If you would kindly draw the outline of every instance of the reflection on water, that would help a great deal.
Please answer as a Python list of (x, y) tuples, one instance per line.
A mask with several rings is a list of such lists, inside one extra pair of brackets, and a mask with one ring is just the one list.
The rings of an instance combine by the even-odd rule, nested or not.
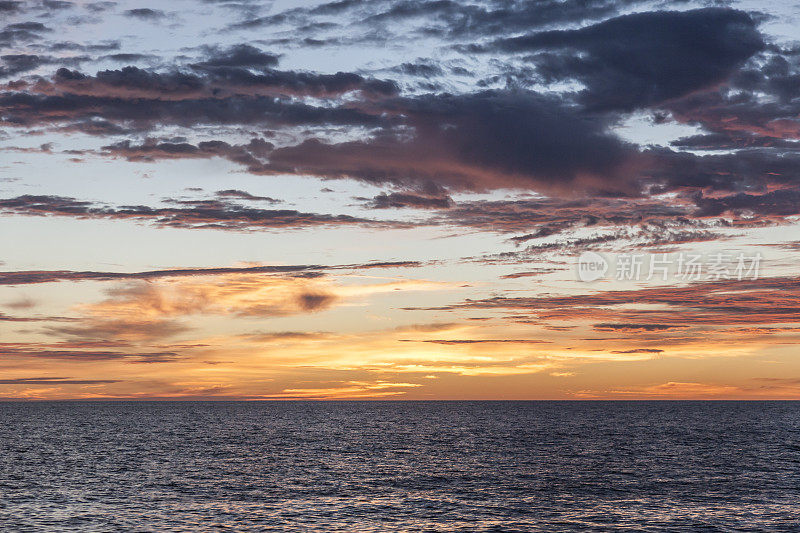
[(792, 402), (244, 402), (87, 403), (49, 402), (45, 403), (0, 403), (0, 528), (4, 531), (181, 531), (227, 529), (233, 531), (586, 531), (743, 530), (794, 531), (800, 529), (800, 404)]

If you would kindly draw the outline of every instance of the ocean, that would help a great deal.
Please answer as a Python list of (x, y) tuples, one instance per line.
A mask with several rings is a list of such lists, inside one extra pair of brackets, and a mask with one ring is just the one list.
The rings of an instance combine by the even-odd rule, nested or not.
[(176, 531), (426, 532), (631, 531), (800, 531), (800, 402), (549, 402), (10, 402), (0, 403), (0, 531)]

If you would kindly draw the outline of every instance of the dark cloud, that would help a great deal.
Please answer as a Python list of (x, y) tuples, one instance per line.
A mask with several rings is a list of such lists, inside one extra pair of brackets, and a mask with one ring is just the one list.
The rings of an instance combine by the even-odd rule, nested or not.
[[(123, 156), (135, 162), (171, 158), (225, 157), (246, 166), (250, 172), (261, 174), (294, 173), (333, 178), (349, 177), (376, 183), (389, 183), (415, 192), (429, 187), (482, 190), (503, 187), (567, 190), (623, 191), (636, 189), (635, 171), (644, 161), (638, 149), (607, 132), (605, 121), (581, 117), (555, 99), (528, 92), (486, 92), (463, 95), (433, 95), (384, 101), (384, 111), (346, 107), (320, 107), (262, 97), (199, 98), (191, 93), (204, 90), (198, 78), (186, 75), (164, 76), (129, 67), (120, 71), (101, 72), (83, 92), (94, 91), (100, 78), (103, 84), (117, 86), (121, 77), (126, 81), (114, 90), (132, 97), (161, 94), (162, 99), (130, 100), (85, 94), (37, 95), (10, 92), (0, 97), (0, 110), (7, 109), (10, 123), (73, 122), (69, 126), (90, 131), (94, 124), (128, 122), (146, 127), (155, 124), (260, 124), (278, 126), (333, 124), (382, 128), (374, 137), (364, 140), (331, 143), (316, 139), (273, 149), (271, 142), (255, 139), (248, 145), (231, 145), (222, 141), (206, 141), (195, 145), (151, 139), (139, 146), (127, 141), (104, 147), (107, 154)], [(55, 87), (67, 86), (75, 92), (88, 79), (82, 74), (61, 69)], [(386, 195), (375, 200), (375, 205), (424, 203), (421, 199)], [(446, 206), (446, 194), (439, 194), (427, 203), (431, 206)]]
[(116, 6), (118, 2), (108, 1), (99, 1), (95, 2), (91, 2), (84, 5), (85, 8), (91, 12), (98, 13), (106, 11)]
[(539, 226), (533, 232), (513, 237), (509, 240), (517, 244), (520, 244), (528, 241), (547, 237), (558, 234), (568, 228), (571, 224), (564, 221), (560, 221)]
[[(38, 322), (61, 321), (67, 321), (72, 320), (66, 317), (50, 317), (52, 316), (44, 317), (29, 317), (11, 316), (4, 313), (0, 312), (0, 322)], [(15, 308), (12, 303), (12, 305), (6, 304), (6, 307)]]
[(399, 268), (418, 267), (423, 266), (423, 263), (416, 261), (374, 261), (372, 262), (349, 265), (343, 265), (340, 267), (345, 269), (350, 268), (362, 270), (362, 269), (387, 268)]
[[(647, 177), (661, 190), (704, 186), (703, 179), (721, 184), (730, 181), (708, 165), (713, 161), (682, 153), (642, 149), (610, 133), (615, 117), (594, 116), (560, 98), (519, 89), (458, 94), (429, 94), (416, 97), (398, 97), (398, 84), (350, 73), (327, 74), (274, 70), (279, 56), (242, 43), (228, 48), (206, 47), (202, 61), (160, 72), (132, 66), (98, 72), (93, 76), (62, 67), (54, 77), (12, 82), (0, 97), (0, 112), (7, 126), (44, 126), (99, 135), (124, 135), (133, 132), (150, 132), (165, 126), (257, 126), (282, 130), (305, 128), (299, 142), (234, 145), (216, 139), (195, 144), (149, 139), (140, 145), (128, 140), (105, 147), (105, 155), (120, 155), (132, 161), (154, 161), (159, 159), (224, 157), (257, 174), (306, 174), (330, 178), (351, 178), (398, 187), (398, 191), (376, 196), (371, 207), (451, 207), (447, 190), (485, 190), (506, 187), (540, 190), (559, 195), (638, 195), (641, 191), (641, 177)], [(601, 64), (609, 53), (602, 43), (619, 32), (621, 42), (642, 37), (642, 29), (663, 23), (639, 55), (665, 47), (675, 38), (707, 25), (710, 30), (691, 46), (710, 48), (719, 68), (701, 70), (711, 79), (741, 63), (731, 39), (746, 47), (748, 41), (736, 32), (755, 31), (751, 17), (725, 8), (677, 12), (643, 13), (620, 17), (577, 30), (553, 30), (525, 36), (523, 42), (552, 50), (584, 46), (583, 53), (568, 55)], [(640, 79), (640, 84), (657, 93), (644, 98), (659, 101), (686, 90), (706, 87), (706, 81), (675, 81), (679, 88), (659, 86), (661, 80)], [(631, 70), (639, 73), (640, 57), (626, 58), (614, 53), (612, 66), (599, 67), (613, 87)], [(370, 132), (342, 142), (314, 134), (314, 130), (335, 127)], [(674, 57), (666, 65), (650, 64), (652, 70), (673, 81), (671, 69), (688, 62)], [(419, 187), (431, 182), (443, 190), (439, 195), (417, 194)], [(440, 66), (428, 59), (402, 67), (429, 67), (432, 75)], [(19, 59), (20, 68), (29, 68), (33, 56)], [(330, 98), (335, 102), (321, 105), (312, 98)], [(511, 46), (504, 40), (495, 46)]]
[(81, 120), (57, 127), (57, 131), (66, 132), (79, 132), (95, 136), (113, 136), (137, 133), (137, 129), (118, 125), (102, 119), (90, 119), (86, 120)]
[(345, 16), (368, 29), (363, 37), (368, 39), (370, 34), (390, 34), (400, 26), (406, 31), (396, 34), (398, 39), (420, 36), (433, 36), (448, 39), (459, 39), (522, 31), (564, 23), (572, 23), (611, 16), (627, 6), (638, 2), (627, 0), (543, 0), (535, 2), (515, 1), (468, 3), (449, 0), (404, 0), (396, 2), (341, 0), (306, 8), (294, 8), (262, 17), (249, 19), (237, 24), (237, 28), (253, 28), (267, 26), (290, 25), (296, 27), (312, 27), (319, 17), (335, 15)]
[(687, 11), (644, 12), (621, 16), (576, 30), (554, 30), (497, 40), (488, 49), (493, 51), (537, 53), (529, 59), (537, 66), (537, 72), (547, 81), (578, 80), (587, 87), (580, 94), (581, 101), (592, 109), (629, 111), (641, 107), (656, 105), (724, 81), (749, 58), (765, 46), (754, 20), (745, 12), (723, 8), (706, 8)]
[(256, 94), (267, 91), (277, 94), (284, 94), (301, 96), (332, 97), (355, 91), (360, 91), (369, 96), (386, 97), (399, 93), (399, 87), (392, 81), (367, 78), (355, 73), (345, 72), (337, 72), (333, 74), (325, 74), (296, 71), (283, 71), (272, 69), (264, 69), (254, 73), (245, 68), (237, 66), (215, 66), (201, 63), (193, 65), (194, 69), (202, 70), (208, 78), (208, 82), (215, 91), (243, 91)]
[(617, 354), (628, 354), (651, 353), (663, 353), (664, 350), (660, 349), (638, 348), (637, 349), (621, 350), (617, 350), (610, 352)]
[(41, 5), (45, 8), (49, 10), (59, 10), (70, 9), (75, 6), (73, 2), (61, 0), (43, 0)]
[(528, 277), (540, 276), (552, 273), (559, 270), (556, 268), (546, 267), (536, 268), (536, 269), (513, 273), (500, 276), (501, 279), (516, 279)]
[[(170, 269), (136, 272), (65, 271), (12, 271), (0, 272), (0, 285), (22, 285), (61, 282), (66, 281), (74, 282), (83, 281), (124, 281), (139, 280), (143, 281), (166, 278), (183, 277), (232, 275), (240, 274), (251, 275), (279, 275), (295, 277), (317, 277), (322, 271), (337, 270), (353, 270), (399, 268), (414, 268), (422, 266), (422, 263), (414, 261), (392, 261), (387, 262), (375, 261), (364, 263), (341, 265), (300, 265), (200, 268)], [(53, 320), (51, 316), (45, 320)]]
[(0, 77), (6, 77), (36, 69), (44, 63), (43, 59), (37, 55), (25, 54), (12, 54), (0, 56), (3, 64), (0, 67)]
[[(611, 2), (603, 0), (573, 1), (558, 1), (546, 0), (539, 2), (496, 2), (488, 5), (470, 4), (448, 0), (426, 0), (420, 1), (408, 0), (393, 4), (385, 11), (370, 18), (366, 22), (387, 21), (397, 22), (414, 18), (421, 18), (428, 26), (426, 33), (444, 35), (451, 38), (488, 35), (512, 32), (559, 23), (575, 22), (612, 15), (619, 9), (630, 3), (625, 1)], [(431, 25), (430, 21), (436, 21), (439, 25)]]
[(245, 191), (230, 189), (227, 190), (221, 190), (216, 192), (215, 195), (222, 198), (230, 198), (242, 200), (257, 201), (264, 201), (271, 204), (280, 203), (282, 201), (269, 197), (254, 195)]
[(252, 74), (243, 69), (226, 70), (223, 76), (216, 68), (213, 77), (180, 72), (156, 73), (133, 67), (126, 67), (120, 70), (102, 71), (95, 78), (62, 67), (53, 79), (34, 82), (14, 82), (14, 91), (0, 93), (0, 113), (5, 124), (24, 125), (63, 125), (90, 120), (103, 120), (122, 126), (131, 124), (145, 131), (164, 125), (172, 125), (188, 127), (195, 125), (238, 125), (249, 124), (273, 127), (307, 126), (335, 126), (377, 127), (386, 124), (386, 117), (349, 106), (332, 106), (314, 105), (279, 96), (287, 96), (299, 91), (304, 95), (322, 97), (354, 91), (395, 91), (382, 82), (348, 74), (319, 75), (285, 72), (272, 72), (265, 74)]
[(179, 269), (150, 271), (130, 273), (118, 272), (68, 271), (30, 271), (0, 272), (0, 285), (21, 285), (60, 282), (65, 281), (105, 281), (128, 280), (145, 280), (175, 277), (207, 276), (233, 274), (291, 274), (317, 271), (326, 267), (310, 265), (299, 265), (297, 266), (279, 266), (234, 267), (195, 269)]
[(430, 61), (419, 60), (415, 63), (403, 63), (393, 69), (396, 72), (412, 76), (428, 78), (444, 75), (443, 69), (438, 65)]
[(785, 49), (770, 47), (767, 51), (733, 76), (730, 82), (732, 87), (752, 93), (767, 94), (776, 97), (779, 102), (786, 103), (800, 96), (800, 73), (798, 73), (798, 64), (800, 60), (799, 48)]
[(548, 295), (533, 297), (497, 297), (469, 301), (440, 309), (493, 309), (514, 311), (535, 320), (559, 320), (563, 321), (604, 320), (595, 328), (608, 330), (629, 329), (664, 330), (685, 325), (728, 326), (751, 324), (797, 324), (800, 320), (800, 278), (787, 276), (756, 279), (724, 279), (717, 281), (699, 281), (680, 286), (665, 286), (627, 290), (614, 290), (568, 296)]
[(774, 188), (788, 188), (800, 186), (798, 175), (800, 168), (800, 153), (793, 151), (786, 151), (770, 149), (741, 149), (727, 153), (702, 155), (666, 150), (654, 150), (649, 153), (656, 162), (649, 172), (658, 185), (656, 192), (675, 191), (697, 191), (701, 189), (717, 193), (734, 192), (765, 193)]
[(23, 10), (23, 2), (18, 1), (6, 0), (2, 0), (0, 3), (0, 12), (7, 14), (15, 13), (19, 12)]
[(297, 301), (301, 309), (308, 312), (323, 310), (328, 308), (336, 301), (336, 296), (332, 294), (313, 292), (305, 292), (297, 296)]
[(41, 39), (44, 34), (53, 30), (38, 22), (22, 22), (6, 25), (0, 32), (0, 47), (12, 47), (19, 43), (34, 41)]
[[(46, 330), (50, 334), (90, 341), (101, 339), (117, 339), (144, 342), (165, 339), (187, 332), (191, 329), (179, 321), (168, 319), (145, 320), (107, 319), (92, 319), (83, 324), (66, 326), (53, 326)], [(175, 353), (125, 354), (114, 352), (96, 352), (88, 356), (83, 352), (68, 352), (66, 357), (103, 359), (132, 358), (140, 362), (164, 362), (180, 357)]]
[(158, 56), (150, 54), (132, 53), (117, 53), (115, 54), (110, 54), (103, 56), (103, 59), (107, 59), (123, 63), (139, 62), (144, 61), (149, 61), (158, 59)]
[(438, 215), (435, 221), (454, 226), (473, 228), (500, 233), (526, 232), (511, 242), (519, 243), (552, 236), (570, 229), (609, 226), (651, 226), (656, 233), (658, 224), (670, 224), (678, 229), (695, 224), (690, 219), (693, 208), (693, 202), (671, 204), (644, 197), (631, 198), (593, 197), (586, 196), (574, 199), (546, 198), (511, 200), (465, 201)]
[(34, 70), (46, 65), (58, 64), (65, 65), (77, 65), (91, 58), (87, 56), (58, 57), (30, 54), (8, 54), (0, 56), (0, 77), (8, 77)]
[[(640, 12), (618, 16), (637, 2), (573, 1), (462, 3), (445, 0), (386, 2), (344, 0), (316, 6), (294, 8), (259, 19), (251, 18), (242, 27), (282, 24), (304, 29), (293, 42), (308, 38), (304, 32), (337, 30), (337, 26), (317, 16), (358, 15), (352, 27), (382, 28), (399, 22), (449, 44), (484, 43), (472, 47), (498, 55), (485, 79), (499, 84), (508, 75), (507, 90), (417, 94), (421, 79), (403, 95), (399, 83), (354, 72), (325, 73), (277, 69), (281, 51), (258, 48), (269, 41), (187, 49), (170, 64), (166, 58), (158, 68), (127, 67), (88, 73), (62, 67), (52, 77), (30, 76), (4, 84), (0, 93), (0, 124), (6, 127), (130, 137), (111, 141), (97, 155), (144, 162), (186, 158), (225, 158), (256, 174), (295, 174), (356, 179), (392, 188), (364, 202), (367, 207), (440, 209), (439, 221), (469, 227), (521, 231), (513, 240), (519, 244), (594, 224), (644, 224), (655, 218), (683, 220), (725, 216), (742, 222), (753, 212), (767, 223), (792, 214), (800, 160), (796, 157), (798, 50), (765, 44), (753, 15), (727, 8)], [(325, 224), (324, 217), (292, 211), (256, 210), (230, 204), (230, 200), (255, 200), (229, 190), (215, 199), (169, 208), (83, 206), (60, 206), (50, 212), (86, 217), (137, 218), (163, 225), (233, 229)], [(642, 148), (611, 133), (626, 110), (657, 105), (660, 119), (699, 125), (704, 133), (672, 143), (672, 149)], [(17, 42), (34, 41), (41, 53), (3, 55), (2, 75), (23, 74), (52, 62), (77, 61), (81, 58), (57, 59), (56, 49), (98, 52), (120, 49), (120, 42), (95, 44), (49, 43), (40, 38), (50, 30), (38, 21), (8, 24), (0, 33)], [(515, 211), (495, 205), (455, 205), (450, 197), (456, 191), (485, 191), (500, 188), (529, 189), (562, 198), (594, 198), (582, 209), (563, 203)], [(411, 57), (393, 70), (417, 77), (442, 77), (460, 62)], [(686, 242), (715, 237), (695, 228), (680, 230), (654, 230), (652, 244)], [(566, 80), (583, 84), (583, 91), (541, 94), (524, 88), (534, 82)], [(190, 143), (181, 138), (164, 138), (163, 128), (197, 128), (210, 125), (214, 138)], [(128, 51), (102, 56), (109, 61), (148, 61), (160, 58)], [(245, 129), (259, 133), (243, 145), (223, 140), (226, 133)], [(642, 208), (645, 195), (672, 192), (677, 196)], [(727, 149), (730, 153), (699, 156), (685, 149)], [(148, 18), (154, 9), (126, 10), (125, 14)], [(328, 223), (368, 224), (360, 219), (339, 218)]]
[(66, 42), (44, 43), (43, 48), (49, 52), (77, 51), (84, 52), (107, 52), (121, 49), (121, 42), (117, 40), (111, 40), (98, 43), (91, 44), (84, 44), (72, 42)]
[(778, 190), (763, 194), (752, 194), (740, 193), (735, 195), (723, 197), (705, 197), (699, 196), (696, 201), (699, 206), (699, 216), (718, 216), (732, 213), (747, 216), (757, 215), (786, 217), (800, 214), (800, 190), (796, 189)]
[(8, 385), (11, 384), (21, 384), (28, 385), (33, 384), (38, 385), (53, 384), (58, 385), (63, 384), (72, 385), (76, 384), (81, 385), (118, 383), (122, 380), (105, 379), (99, 380), (82, 380), (63, 377), (33, 377), (31, 378), (0, 379), (0, 384)]
[(368, 206), (375, 209), (398, 208), (402, 208), (407, 207), (411, 208), (432, 209), (447, 209), (453, 205), (453, 201), (448, 195), (427, 195), (411, 192), (393, 192), (391, 193), (382, 193), (374, 197), (368, 204)]
[(5, 29), (13, 31), (27, 31), (39, 33), (44, 32), (49, 32), (53, 30), (49, 28), (43, 24), (38, 22), (29, 21), (29, 22), (14, 23), (6, 26)]
[(258, 229), (356, 225), (378, 228), (407, 227), (406, 223), (366, 219), (345, 215), (336, 215), (305, 213), (293, 210), (252, 208), (217, 200), (195, 201), (188, 207), (172, 207), (156, 208), (144, 206), (131, 206), (109, 207), (69, 198), (53, 196), (27, 196), (0, 200), (0, 213), (34, 216), (65, 216), (82, 218), (132, 220), (147, 222), (163, 227), (200, 228), (241, 231)]
[(797, 142), (774, 137), (753, 135), (744, 132), (731, 134), (717, 133), (699, 134), (678, 139), (670, 143), (671, 147), (694, 150), (733, 150), (759, 148), (775, 148), (792, 150), (800, 148)]
[(698, 150), (722, 150), (727, 153), (699, 156), (687, 153), (675, 152), (660, 153), (654, 174), (663, 176), (666, 188), (679, 189), (698, 188), (737, 193), (757, 194), (798, 186), (800, 124), (797, 120), (800, 110), (797, 88), (800, 80), (800, 58), (795, 51), (780, 49), (773, 46), (755, 57), (725, 84), (715, 89), (696, 93), (667, 105), (669, 113), (664, 119), (701, 127), (704, 133), (674, 141), (671, 146), (678, 149)]
[(606, 324), (594, 324), (594, 329), (601, 331), (647, 331), (663, 331), (690, 327), (684, 325), (662, 324), (642, 324), (620, 323), (610, 323)]
[(205, 49), (207, 56), (203, 61), (196, 65), (206, 67), (233, 67), (262, 68), (278, 66), (279, 56), (274, 54), (264, 52), (250, 45), (244, 44), (239, 44), (226, 49), (221, 49), (217, 47), (209, 47)]
[(125, 11), (124, 14), (129, 17), (136, 18), (144, 20), (158, 20), (163, 18), (167, 15), (163, 11), (155, 9), (147, 8), (137, 8), (135, 9), (130, 9)]
[[(210, 141), (200, 142), (197, 146), (183, 142), (176, 142), (162, 141), (155, 139), (147, 139), (142, 144), (134, 145), (129, 141), (123, 141), (102, 148), (106, 155), (123, 156), (129, 161), (144, 161), (149, 162), (165, 159), (184, 159), (220, 157), (248, 167), (254, 171), (259, 171), (263, 165), (262, 158), (272, 150), (273, 146), (270, 142), (255, 138), (245, 145), (231, 145), (222, 141)], [(220, 196), (235, 197), (231, 194)]]
[(148, 363), (167, 362), (179, 359), (180, 355), (174, 352), (135, 352), (131, 353), (114, 351), (60, 349), (58, 344), (12, 343), (0, 343), (0, 357), (14, 358), (56, 359), (68, 361), (101, 361), (118, 360), (131, 362)]
[(389, 107), (404, 115), (415, 133), (410, 140), (407, 135), (384, 134), (367, 141), (355, 141), (333, 144), (310, 139), (296, 146), (278, 148), (270, 154), (269, 167), (278, 172), (292, 172), (329, 177), (350, 177), (378, 183), (391, 183), (415, 186), (429, 182), (453, 188), (482, 190), (500, 187), (559, 189), (605, 189), (620, 190), (630, 188), (629, 178), (639, 155), (635, 148), (605, 131), (605, 123), (577, 116), (555, 99), (524, 92), (486, 92), (463, 95), (434, 95), (394, 101)]
[[(121, 69), (99, 71), (94, 76), (61, 67), (51, 79), (41, 78), (34, 82), (18, 82), (13, 85), (14, 90), (45, 96), (56, 95), (66, 98), (87, 97), (106, 98), (166, 100), (170, 101), (200, 99), (216, 100), (222, 103), (228, 99), (241, 100), (247, 97), (268, 96), (309, 96), (331, 98), (358, 91), (370, 97), (385, 97), (397, 94), (400, 88), (392, 81), (367, 78), (355, 73), (339, 72), (332, 74), (325, 74), (297, 71), (283, 71), (265, 67), (253, 72), (253, 65), (239, 65), (239, 63), (258, 62), (269, 64), (277, 62), (277, 57), (254, 50), (246, 53), (238, 51), (210, 57), (207, 61), (193, 64), (186, 69), (174, 69), (160, 72), (129, 65)], [(115, 54), (107, 57), (118, 60), (155, 57), (138, 54)], [(7, 56), (21, 63), (22, 57)]]

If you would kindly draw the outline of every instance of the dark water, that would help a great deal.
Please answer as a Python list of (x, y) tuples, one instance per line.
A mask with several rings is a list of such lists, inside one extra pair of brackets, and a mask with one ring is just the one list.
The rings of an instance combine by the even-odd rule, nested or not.
[(500, 402), (78, 403), (0, 403), (0, 530), (9, 531), (528, 531), (800, 531), (800, 402)]

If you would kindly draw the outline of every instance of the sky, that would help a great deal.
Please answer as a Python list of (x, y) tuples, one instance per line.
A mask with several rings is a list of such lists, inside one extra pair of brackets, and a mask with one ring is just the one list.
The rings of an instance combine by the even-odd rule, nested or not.
[(94, 2), (0, 0), (0, 399), (276, 400), (293, 399), (800, 399), (800, 278), (796, 268), (800, 242), (800, 11), (794, 2), (662, 2), (586, 0), (415, 0)]

